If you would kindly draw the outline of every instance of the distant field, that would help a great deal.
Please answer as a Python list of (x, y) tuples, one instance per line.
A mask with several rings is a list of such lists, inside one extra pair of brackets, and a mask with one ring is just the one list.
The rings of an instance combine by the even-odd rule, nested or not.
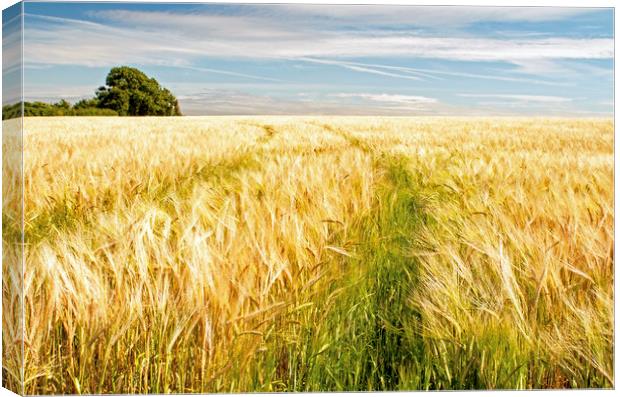
[[(550, 119), (315, 117), (93, 118), (26, 118), (24, 142), (26, 271), (25, 278), (25, 394), (345, 390), (376, 390), (613, 387), (613, 199), (613, 121), (606, 119)], [(5, 258), (13, 258), (20, 226), (11, 210), (19, 198), (8, 183), (3, 184)], [(17, 312), (5, 307), (3, 344), (7, 382), (16, 382), (20, 341), (8, 337)], [(3, 300), (14, 303), (18, 276), (4, 264)]]

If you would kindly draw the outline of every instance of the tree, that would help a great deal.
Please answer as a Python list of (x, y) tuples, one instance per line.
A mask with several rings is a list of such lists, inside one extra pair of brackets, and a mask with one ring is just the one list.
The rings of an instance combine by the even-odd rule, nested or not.
[(67, 101), (64, 99), (62, 99), (62, 100), (52, 105), (55, 107), (63, 110), (67, 110), (71, 109), (71, 104)]
[(154, 78), (150, 78), (137, 69), (125, 66), (112, 68), (106, 77), (106, 85), (99, 88), (96, 92), (96, 97), (79, 101), (72, 106), (69, 102), (64, 99), (56, 103), (52, 104), (41, 102), (23, 102), (2, 106), (2, 119), (21, 117), (23, 104), (23, 116), (113, 116), (117, 115), (126, 116), (145, 116), (149, 115), (164, 116), (174, 116), (181, 115), (179, 104), (176, 98), (168, 89), (161, 87)]
[(106, 85), (99, 88), (96, 93), (97, 107), (101, 108), (112, 109), (122, 116), (144, 116), (148, 115), (169, 116), (177, 116), (181, 114), (178, 102), (174, 95), (167, 89), (162, 87), (154, 78), (150, 78), (138, 69), (125, 66), (110, 69), (106, 79)]
[(74, 109), (78, 109), (97, 108), (98, 106), (99, 101), (95, 98), (90, 98), (92, 99), (83, 99), (75, 103), (73, 106)]
[(88, 100), (81, 100), (72, 107), (68, 102), (63, 100), (59, 102), (52, 104), (41, 102), (19, 102), (15, 104), (2, 106), (2, 119), (18, 118), (22, 116), (22, 103), (23, 105), (23, 117), (45, 116), (118, 116), (117, 112), (111, 109), (100, 108), (96, 107), (96, 100), (92, 99)]

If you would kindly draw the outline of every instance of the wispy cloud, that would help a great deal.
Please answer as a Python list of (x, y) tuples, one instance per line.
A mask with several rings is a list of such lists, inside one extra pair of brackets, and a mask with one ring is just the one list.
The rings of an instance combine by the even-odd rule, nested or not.
[(10, 73), (15, 70), (21, 68), (22, 63), (22, 50), (21, 31), (19, 21), (14, 18), (3, 26), (2, 51), (3, 54), (2, 59), (2, 67), (3, 73)]
[(457, 95), (462, 97), (477, 98), (490, 98), (508, 100), (513, 100), (523, 102), (548, 103), (564, 103), (571, 102), (575, 99), (572, 98), (556, 96), (536, 95), (507, 94), (459, 94)]
[(438, 102), (437, 98), (433, 98), (422, 96), (418, 96), (395, 94), (391, 94), (383, 93), (379, 94), (363, 93), (339, 93), (335, 94), (331, 94), (332, 97), (345, 98), (358, 98), (377, 102), (392, 103), (410, 105), (417, 105), (434, 104)]
[[(546, 59), (609, 59), (613, 57), (613, 39), (604, 38), (582, 39), (565, 38), (521, 39), (512, 40), (471, 37), (416, 36), (400, 32), (384, 32), (380, 35), (369, 32), (327, 31), (303, 30), (291, 36), (289, 21), (271, 21), (271, 27), (259, 34), (247, 26), (255, 26), (241, 17), (232, 20), (227, 16), (212, 15), (210, 19), (218, 28), (210, 28), (210, 23), (196, 24), (197, 16), (192, 14), (161, 15), (155, 12), (142, 12), (124, 11), (122, 20), (114, 20), (118, 25), (44, 17), (47, 23), (37, 24), (27, 29), (25, 59), (31, 63), (43, 63), (95, 65), (123, 62), (162, 65), (188, 65), (200, 57), (275, 59), (311, 57), (320, 58), (342, 58), (394, 56), (469, 61), (490, 61), (517, 62)], [(196, 29), (187, 30), (188, 24)], [(43, 17), (30, 15), (34, 19)]]
[[(2, 99), (3, 105), (17, 102), (21, 100), (22, 92), (22, 74), (21, 76), (22, 66), (21, 15), (19, 15), (3, 20), (2, 33), (3, 31), (2, 44), (2, 70), (3, 74), (2, 95)], [(6, 17), (5, 13), (2, 17)]]
[(245, 73), (241, 73), (223, 70), (218, 69), (208, 68), (193, 66), (179, 66), (180, 68), (185, 69), (192, 70), (205, 73), (211, 73), (224, 75), (237, 77), (241, 77), (256, 80), (276, 82), (283, 82), (284, 80), (250, 74)]
[[(28, 73), (68, 73), (69, 67), (93, 67), (93, 80), (101, 81), (100, 69), (121, 64), (144, 67), (177, 95), (185, 112), (191, 114), (449, 114), (457, 112), (476, 115), (476, 108), (488, 113), (508, 111), (512, 108), (565, 112), (586, 102), (567, 97), (566, 86), (571, 86), (571, 91), (595, 96), (588, 105), (610, 100), (605, 85), (613, 78), (611, 65), (614, 55), (613, 31), (607, 32), (607, 17), (602, 18), (596, 34), (584, 34), (584, 23), (578, 26), (578, 33), (568, 32), (565, 20), (596, 24), (596, 10), (583, 8), (347, 6), (295, 5), (261, 5), (161, 6), (157, 12), (148, 7), (101, 7), (92, 4), (66, 14), (71, 17), (38, 15), (33, 4), (26, 16), (25, 51), (24, 58)], [(55, 99), (80, 97), (85, 87), (67, 88), (67, 76), (54, 87), (37, 87), (40, 97), (55, 95)], [(547, 21), (564, 21), (546, 25)]]
[(32, 101), (55, 102), (61, 99), (63, 99), (74, 102), (80, 99), (88, 98), (94, 96), (96, 85), (80, 85), (62, 86), (51, 84), (26, 84), (24, 87), (24, 101)]
[(432, 109), (425, 105), (432, 105), (437, 103), (436, 99), (419, 96), (414, 96), (383, 94), (347, 93), (331, 94), (326, 97), (314, 98), (319, 100), (306, 101), (306, 95), (297, 95), (298, 99), (254, 94), (241, 91), (221, 89), (202, 89), (196, 93), (182, 94), (178, 96), (185, 114), (215, 114), (219, 115), (228, 114), (312, 114), (321, 115), (390, 115), (401, 114), (405, 111), (411, 114), (425, 114), (431, 111), (435, 113), (440, 110)]
[[(474, 79), (491, 80), (513, 82), (521, 82), (545, 85), (567, 85), (567, 83), (554, 81), (516, 77), (488, 74), (480, 74), (454, 71), (434, 69), (416, 68), (388, 65), (355, 62), (353, 61), (342, 61), (321, 59), (305, 58), (300, 58), (297, 60), (314, 63), (334, 65), (357, 71), (378, 74), (382, 74), (381, 69), (392, 70), (401, 72), (401, 74), (392, 73), (384, 75), (401, 78), (410, 78), (418, 80), (423, 78), (437, 80), (442, 80), (441, 76), (464, 77)], [(413, 77), (406, 74), (413, 74)]]
[(295, 59), (298, 60), (313, 63), (328, 65), (333, 65), (345, 68), (354, 71), (373, 74), (392, 77), (404, 79), (415, 80), (420, 80), (420, 77), (404, 74), (393, 73), (377, 69), (383, 69), (380, 67), (374, 69), (375, 65), (352, 62), (307, 58), (304, 57)]
[(272, 13), (283, 14), (290, 19), (306, 19), (314, 17), (327, 23), (344, 22), (354, 23), (361, 21), (366, 25), (413, 25), (428, 28), (437, 28), (439, 20), (442, 28), (450, 27), (455, 29), (464, 27), (481, 22), (535, 22), (554, 21), (585, 14), (592, 13), (593, 9), (582, 8), (542, 7), (478, 7), (472, 6), (462, 7), (414, 6), (394, 6), (370, 7), (362, 5), (333, 5), (327, 6), (306, 4), (308, 5), (280, 5), (272, 7)]

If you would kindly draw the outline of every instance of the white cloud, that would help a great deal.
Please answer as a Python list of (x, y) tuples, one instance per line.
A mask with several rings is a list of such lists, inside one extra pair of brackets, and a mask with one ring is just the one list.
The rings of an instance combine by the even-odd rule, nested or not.
[(97, 83), (89, 85), (73, 85), (69, 86), (49, 84), (24, 84), (24, 101), (56, 102), (61, 99), (64, 99), (73, 102), (82, 99), (93, 97), (98, 86)]
[(2, 41), (2, 68), (4, 74), (9, 73), (17, 69), (21, 68), (22, 54), (22, 38), (20, 25), (15, 23), (15, 19), (13, 19), (7, 23), (11, 23), (10, 27), (5, 26), (4, 29)]
[(217, 69), (200, 67), (192, 66), (179, 66), (180, 68), (202, 72), (218, 74), (231, 76), (249, 78), (249, 79), (267, 81), (277, 82), (281, 82), (284, 80), (250, 74), (234, 72), (230, 71)]
[(438, 103), (437, 99), (429, 97), (382, 93), (381, 94), (359, 93), (340, 93), (336, 94), (331, 94), (332, 97), (345, 98), (358, 98), (378, 102), (383, 102), (401, 104), (410, 105), (433, 104)]
[(519, 74), (540, 75), (550, 75), (561, 76), (565, 78), (571, 78), (583, 76), (613, 77), (613, 70), (611, 67), (607, 68), (576, 61), (577, 60), (560, 60), (540, 59), (538, 60), (516, 61), (512, 63), (517, 67), (511, 71)]
[[(38, 64), (72, 64), (92, 66), (104, 66), (121, 63), (152, 65), (193, 66), (197, 59), (205, 57), (258, 59), (325, 58), (382, 57), (390, 56), (427, 58), (466, 61), (499, 61), (517, 63), (556, 59), (613, 59), (613, 38), (576, 39), (570, 38), (522, 38), (513, 40), (472, 37), (417, 36), (407, 32), (339, 31), (303, 29), (293, 29), (289, 21), (272, 21), (263, 29), (252, 17), (209, 16), (209, 23), (200, 23), (202, 16), (187, 14), (123, 11), (122, 18), (115, 16), (114, 25), (50, 17), (28, 16), (28, 20), (38, 19), (42, 23), (26, 25), (26, 62)], [(385, 75), (389, 72), (375, 70), (366, 72)], [(364, 68), (364, 66), (350, 64), (348, 68)]]
[[(178, 95), (182, 111), (189, 115), (261, 114), (284, 115), (392, 115), (435, 114), (442, 110), (428, 108), (419, 105), (430, 105), (436, 103), (435, 99), (415, 96), (380, 94), (336, 94), (326, 97), (297, 95), (298, 99), (265, 95), (259, 95), (240, 91), (221, 89), (203, 89), (199, 92)], [(363, 99), (361, 103), (354, 99)]]
[(90, 12), (90, 15), (106, 23), (112, 22), (121, 26), (128, 26), (127, 21), (131, 21), (131, 27), (147, 30), (168, 30), (198, 38), (197, 32), (215, 37), (225, 36), (234, 40), (243, 39), (271, 39), (276, 38), (285, 39), (302, 37), (303, 25), (294, 30), (283, 29), (282, 23), (275, 19), (252, 15), (227, 15), (202, 13), (143, 11), (119, 10), (109, 10), (105, 11)]
[(9, 19), (3, 21), (2, 55), (2, 71), (3, 75), (2, 94), (2, 99), (3, 105), (15, 103), (20, 101), (22, 97), (22, 55), (21, 20), (21, 14)]
[(462, 97), (479, 98), (487, 98), (507, 100), (522, 102), (549, 103), (554, 103), (554, 104), (571, 102), (575, 99), (572, 98), (556, 96), (534, 95), (506, 94), (459, 94), (457, 95)]
[(393, 94), (385, 93), (337, 93), (328, 95), (330, 98), (337, 98), (342, 106), (356, 106), (371, 109), (370, 114), (416, 115), (441, 114), (448, 114), (455, 111), (451, 107), (440, 103), (436, 98), (414, 95)]
[(437, 27), (437, 22), (441, 21), (441, 27), (459, 28), (479, 22), (533, 22), (554, 21), (592, 12), (597, 9), (570, 7), (481, 7), (469, 6), (465, 7), (417, 6), (386, 6), (374, 7), (366, 5), (332, 5), (328, 6), (316, 5), (283, 5), (274, 7), (275, 12), (285, 12), (288, 18), (306, 18), (310, 16), (330, 21), (361, 21), (365, 24), (404, 24), (432, 28)]
[[(494, 38), (478, 36), (462, 28), (481, 21), (547, 21), (558, 20), (593, 11), (585, 8), (403, 7), (280, 5), (255, 7), (247, 5), (235, 10), (235, 15), (199, 12), (192, 13), (116, 10), (91, 13), (96, 22), (54, 17), (26, 15), (26, 67), (39, 68), (54, 65), (73, 65), (107, 67), (122, 64), (141, 66), (168, 66), (239, 78), (235, 83), (209, 84), (210, 91), (189, 83), (188, 89), (176, 92), (184, 110), (190, 114), (305, 114), (449, 114), (459, 110), (434, 98), (393, 93), (371, 94), (376, 88), (357, 85), (355, 89), (362, 92), (325, 95), (334, 86), (317, 88), (305, 83), (295, 91), (308, 90), (313, 94), (296, 99), (291, 87), (296, 83), (283, 81), (276, 75), (263, 76), (242, 70), (207, 67), (206, 59), (224, 59), (238, 66), (247, 61), (285, 61), (290, 67), (294, 63), (313, 69), (309, 63), (332, 65), (355, 72), (406, 80), (443, 80), (455, 77), (546, 85), (568, 85), (576, 72), (589, 75), (611, 76), (611, 69), (587, 65), (583, 60), (612, 60), (614, 55), (614, 38), (583, 38), (551, 37), (547, 35), (505, 34)], [(399, 58), (399, 64), (414, 58), (439, 60), (489, 62), (475, 73), (453, 70), (387, 65), (391, 61), (359, 62), (355, 58)], [(460, 94), (465, 97), (487, 99), (517, 106), (532, 104), (531, 109), (556, 106), (565, 109), (572, 99), (559, 96), (504, 94)], [(80, 89), (55, 94), (54, 98), (81, 96)], [(248, 94), (246, 90), (271, 93), (267, 95)], [(255, 88), (262, 84), (266, 87), (263, 91)], [(445, 67), (450, 63), (432, 62)], [(502, 61), (501, 67), (490, 63)]]
[[(464, 77), (469, 78), (491, 80), (502, 81), (531, 83), (545, 85), (567, 85), (567, 83), (553, 81), (496, 75), (490, 74), (481, 74), (435, 69), (416, 68), (377, 64), (372, 64), (349, 61), (342, 61), (308, 58), (298, 58), (307, 62), (314, 63), (334, 65), (357, 71), (370, 73), (381, 74), (380, 69), (395, 70), (400, 72), (417, 76), (414, 79), (428, 78), (436, 80), (443, 80), (440, 76)], [(392, 74), (394, 77), (407, 78), (412, 76), (400, 74)]]
[(367, 73), (379, 75), (399, 78), (403, 79), (416, 80), (420, 80), (420, 78), (415, 76), (393, 73), (379, 70), (361, 66), (357, 66), (351, 63), (343, 62), (323, 62), (314, 60), (316, 63), (333, 64), (343, 67), (350, 70)]

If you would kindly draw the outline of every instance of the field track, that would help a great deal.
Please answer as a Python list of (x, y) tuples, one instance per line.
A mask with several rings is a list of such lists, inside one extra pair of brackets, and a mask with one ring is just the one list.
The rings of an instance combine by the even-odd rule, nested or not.
[[(25, 394), (78, 393), (158, 393), (183, 392), (552, 388), (613, 386), (613, 215), (613, 121), (607, 119), (283, 117), (191, 117), (173, 118), (67, 117), (26, 119), (24, 140), (25, 328)], [(7, 166), (3, 176), (3, 290), (5, 335), (18, 335), (13, 324), (19, 324), (19, 272), (15, 266), (20, 230), (15, 166)], [(3, 337), (5, 382), (12, 384), (19, 376), (21, 341)], [(9, 158), (11, 140), (5, 141), (4, 158)]]

